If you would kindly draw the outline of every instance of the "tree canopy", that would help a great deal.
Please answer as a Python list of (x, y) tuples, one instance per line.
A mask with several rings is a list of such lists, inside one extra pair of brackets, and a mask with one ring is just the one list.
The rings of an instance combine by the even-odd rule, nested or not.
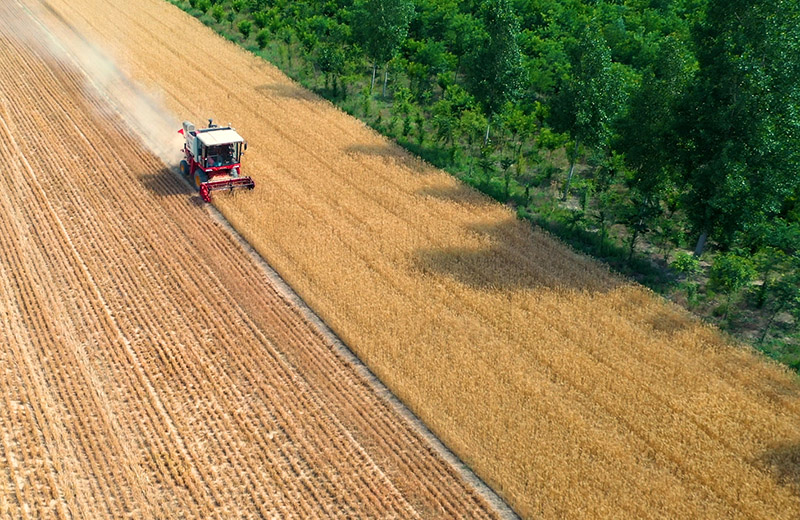
[(710, 0), (705, 18), (697, 23), (693, 32), (699, 69), (690, 93), (686, 96), (682, 113), (687, 190), (685, 199), (687, 212), (696, 232), (709, 234), (723, 246), (732, 246), (737, 233), (777, 216), (781, 211), (785, 200), (798, 190), (800, 160), (800, 6), (797, 2), (782, 0)]

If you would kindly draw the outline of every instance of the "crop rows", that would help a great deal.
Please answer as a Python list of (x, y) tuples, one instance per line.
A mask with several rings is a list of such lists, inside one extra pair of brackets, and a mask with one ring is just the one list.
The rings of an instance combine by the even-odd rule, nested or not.
[(47, 40), (29, 11), (45, 20), (48, 12), (13, 2), (0, 5), (0, 156), (5, 166), (0, 188), (0, 258), (2, 307), (0, 367), (0, 513), (13, 517), (189, 517), (193, 518), (350, 516), (411, 517), (495, 516), (486, 502), (425, 442), (271, 283), (262, 270), (159, 160), (148, 153), (70, 58)]

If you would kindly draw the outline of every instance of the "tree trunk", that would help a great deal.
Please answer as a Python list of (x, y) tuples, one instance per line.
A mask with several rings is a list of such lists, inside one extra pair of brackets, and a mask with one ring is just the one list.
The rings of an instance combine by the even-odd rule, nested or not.
[(639, 233), (639, 229), (634, 229), (633, 233), (630, 240), (630, 245), (629, 249), (628, 262), (631, 262), (632, 259), (634, 254), (635, 248)]
[(729, 325), (728, 320), (729, 313), (730, 311), (730, 307), (732, 303), (733, 296), (733, 292), (730, 292), (728, 295), (726, 307), (725, 312), (723, 319), (726, 323), (727, 324)]
[(485, 135), (484, 140), (484, 147), (488, 145), (488, 143), (490, 132), (491, 119), (490, 117), (487, 121), (487, 126)]
[(385, 100), (386, 95), (386, 91), (388, 79), (388, 65), (387, 63), (385, 70), (383, 86), (382, 93), (382, 98), (384, 98)]
[(784, 306), (781, 306), (773, 312), (768, 321), (758, 341), (758, 345), (762, 345), (770, 329), (775, 318), (780, 312)]
[(599, 253), (602, 258), (605, 249), (606, 229), (605, 221), (602, 221), (604, 222), (601, 222), (601, 229), (599, 249)]
[(373, 62), (373, 66), (372, 75), (369, 93), (372, 94), (372, 93), (374, 86), (376, 75), (377, 64)]
[(574, 152), (572, 157), (570, 161), (570, 167), (566, 181), (562, 197), (562, 201), (566, 201), (567, 198), (572, 177), (573, 177), (575, 164), (579, 143), (576, 139)]
[(768, 264), (761, 276), (763, 281), (758, 293), (757, 300), (757, 307), (762, 309), (766, 301), (767, 294), (770, 284), (770, 276), (773, 270), (773, 266)]
[(703, 230), (700, 235), (694, 251), (694, 256), (698, 258), (703, 254), (708, 236), (708, 230)]

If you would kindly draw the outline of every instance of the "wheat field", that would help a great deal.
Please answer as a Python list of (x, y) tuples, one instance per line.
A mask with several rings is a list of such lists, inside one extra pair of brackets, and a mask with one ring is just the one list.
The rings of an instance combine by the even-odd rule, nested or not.
[[(0, 519), (138, 519), (481, 518), (509, 517), (501, 503), (466, 471), (356, 364), (218, 217), (134, 135), (119, 111), (135, 106), (136, 96), (106, 62), (53, 13), (34, 3), (0, 2)], [(125, 93), (130, 106), (109, 104), (111, 94)], [(88, 79), (81, 67), (85, 65), (106, 73)]]
[(800, 388), (796, 376), (766, 361), (643, 288), (618, 277), (515, 218), (513, 213), (411, 156), (350, 117), (292, 83), (275, 68), (213, 34), (199, 22), (164, 1), (49, 0), (49, 9), (85, 38), (106, 50), (126, 73), (157, 96), (176, 119), (230, 121), (250, 143), (243, 168), (258, 184), (253, 193), (216, 196), (214, 205), (393, 392), (524, 518), (797, 518), (800, 514)]

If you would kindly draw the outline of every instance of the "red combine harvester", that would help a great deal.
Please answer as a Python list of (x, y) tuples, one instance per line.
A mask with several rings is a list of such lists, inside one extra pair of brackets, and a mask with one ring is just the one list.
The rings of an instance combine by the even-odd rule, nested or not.
[(183, 150), (185, 158), (180, 164), (180, 173), (189, 178), (193, 178), (202, 198), (206, 202), (211, 202), (211, 191), (226, 190), (232, 191), (237, 188), (253, 189), (256, 185), (251, 177), (240, 176), (241, 157), (248, 144), (232, 127), (219, 127), (210, 120), (208, 128), (198, 129), (187, 120), (182, 123), (183, 128), (179, 132), (186, 138)]

